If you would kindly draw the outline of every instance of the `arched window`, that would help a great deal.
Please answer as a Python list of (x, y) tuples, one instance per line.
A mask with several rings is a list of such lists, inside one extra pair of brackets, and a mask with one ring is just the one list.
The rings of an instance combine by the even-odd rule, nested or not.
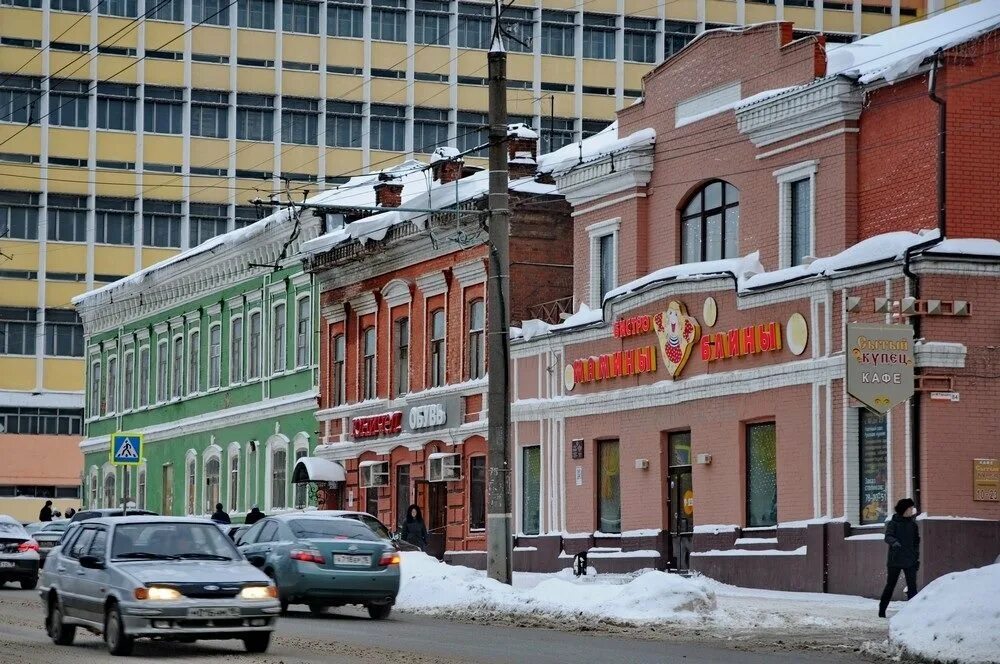
[(116, 506), (116, 479), (114, 473), (112, 472), (106, 475), (104, 479), (104, 507), (111, 508)]
[(196, 476), (196, 459), (192, 456), (188, 458), (186, 465), (186, 491), (187, 495), (186, 506), (186, 514), (191, 515), (195, 514), (196, 504), (196, 491), (197, 487)]
[(683, 210), (681, 219), (682, 251), (682, 263), (689, 263), (737, 257), (739, 249), (739, 190), (731, 184), (717, 180), (708, 183), (692, 195)]
[(271, 454), (271, 468), (272, 472), (271, 479), (272, 484), (271, 489), (271, 509), (281, 509), (286, 507), (287, 450), (282, 448), (280, 449), (274, 449)]
[[(301, 509), (305, 507), (308, 499), (307, 490), (307, 483), (296, 483), (294, 490), (294, 507)], [(294, 461), (297, 463), (299, 459), (308, 456), (308, 449), (304, 447), (297, 447), (295, 453)]]
[(212, 456), (205, 463), (205, 487), (204, 500), (206, 513), (212, 513), (215, 509), (215, 505), (220, 502), (220, 458), (217, 456)]
[(99, 507), (98, 501), (99, 497), (98, 488), (98, 481), (99, 483), (96, 466), (90, 478), (90, 488), (89, 503), (88, 508), (95, 509)]

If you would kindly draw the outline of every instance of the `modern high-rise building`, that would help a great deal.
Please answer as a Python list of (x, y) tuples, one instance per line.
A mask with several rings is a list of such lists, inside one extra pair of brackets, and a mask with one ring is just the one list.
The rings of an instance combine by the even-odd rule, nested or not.
[[(492, 30), (493, 3), (417, 0), (0, 0), (0, 397), (0, 456), (31, 467), (31, 473), (6, 463), (0, 467), (0, 496), (77, 497), (81, 457), (75, 447), (83, 428), (83, 329), (69, 302), (73, 296), (119, 278), (271, 212), (250, 200), (289, 190), (295, 198), (450, 142), (465, 151), (486, 143), (487, 97), (485, 52)], [(823, 31), (831, 41), (847, 41), (948, 8), (958, 0), (518, 0), (504, 12), (512, 120), (540, 129), (542, 153), (604, 128), (619, 107), (642, 95), (642, 76), (706, 29), (778, 19), (791, 20), (802, 34)]]

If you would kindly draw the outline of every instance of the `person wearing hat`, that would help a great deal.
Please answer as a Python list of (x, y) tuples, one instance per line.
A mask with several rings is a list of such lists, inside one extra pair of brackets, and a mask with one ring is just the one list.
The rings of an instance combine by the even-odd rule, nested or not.
[(257, 505), (253, 505), (252, 508), (245, 518), (245, 525), (251, 525), (264, 518), (265, 518), (266, 514), (262, 513)]
[(905, 575), (907, 599), (911, 599), (917, 594), (917, 584), (916, 577), (919, 566), (919, 547), (920, 539), (915, 517), (916, 512), (915, 503), (911, 498), (904, 498), (897, 502), (892, 518), (886, 523), (884, 540), (889, 546), (887, 560), (887, 581), (880, 600), (878, 617), (886, 617), (886, 610), (893, 594), (901, 572)]

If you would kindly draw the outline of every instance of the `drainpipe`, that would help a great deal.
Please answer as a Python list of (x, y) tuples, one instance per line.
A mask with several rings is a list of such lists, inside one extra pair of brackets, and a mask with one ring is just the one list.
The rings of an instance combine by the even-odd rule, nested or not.
[[(935, 55), (928, 81), (929, 98), (938, 106), (937, 192), (937, 215), (938, 237), (927, 242), (912, 246), (904, 254), (903, 272), (912, 284), (912, 296), (920, 300), (920, 279), (911, 269), (911, 261), (914, 254), (923, 251), (940, 243), (945, 239), (947, 226), (946, 203), (946, 180), (947, 110), (946, 101), (937, 95), (937, 83), (942, 51), (940, 48)], [(913, 496), (918, 512), (922, 510), (921, 503), (921, 397), (918, 391), (910, 400), (912, 478)], [(915, 341), (921, 339), (921, 316), (913, 316), (912, 323)], [(916, 366), (914, 372), (916, 378), (923, 372)]]

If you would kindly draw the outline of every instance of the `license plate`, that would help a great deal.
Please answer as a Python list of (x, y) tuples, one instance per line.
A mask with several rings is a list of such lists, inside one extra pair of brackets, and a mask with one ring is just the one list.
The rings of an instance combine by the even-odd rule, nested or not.
[(16, 566), (15, 562), (9, 561), (0, 561), (0, 568), (12, 568)]
[(200, 607), (198, 608), (190, 608), (187, 615), (190, 617), (205, 618), (238, 617), (240, 614), (240, 609), (237, 607)]
[(371, 562), (371, 558), (370, 555), (351, 555), (339, 554), (334, 556), (334, 562), (336, 565), (351, 566), (370, 566)]

